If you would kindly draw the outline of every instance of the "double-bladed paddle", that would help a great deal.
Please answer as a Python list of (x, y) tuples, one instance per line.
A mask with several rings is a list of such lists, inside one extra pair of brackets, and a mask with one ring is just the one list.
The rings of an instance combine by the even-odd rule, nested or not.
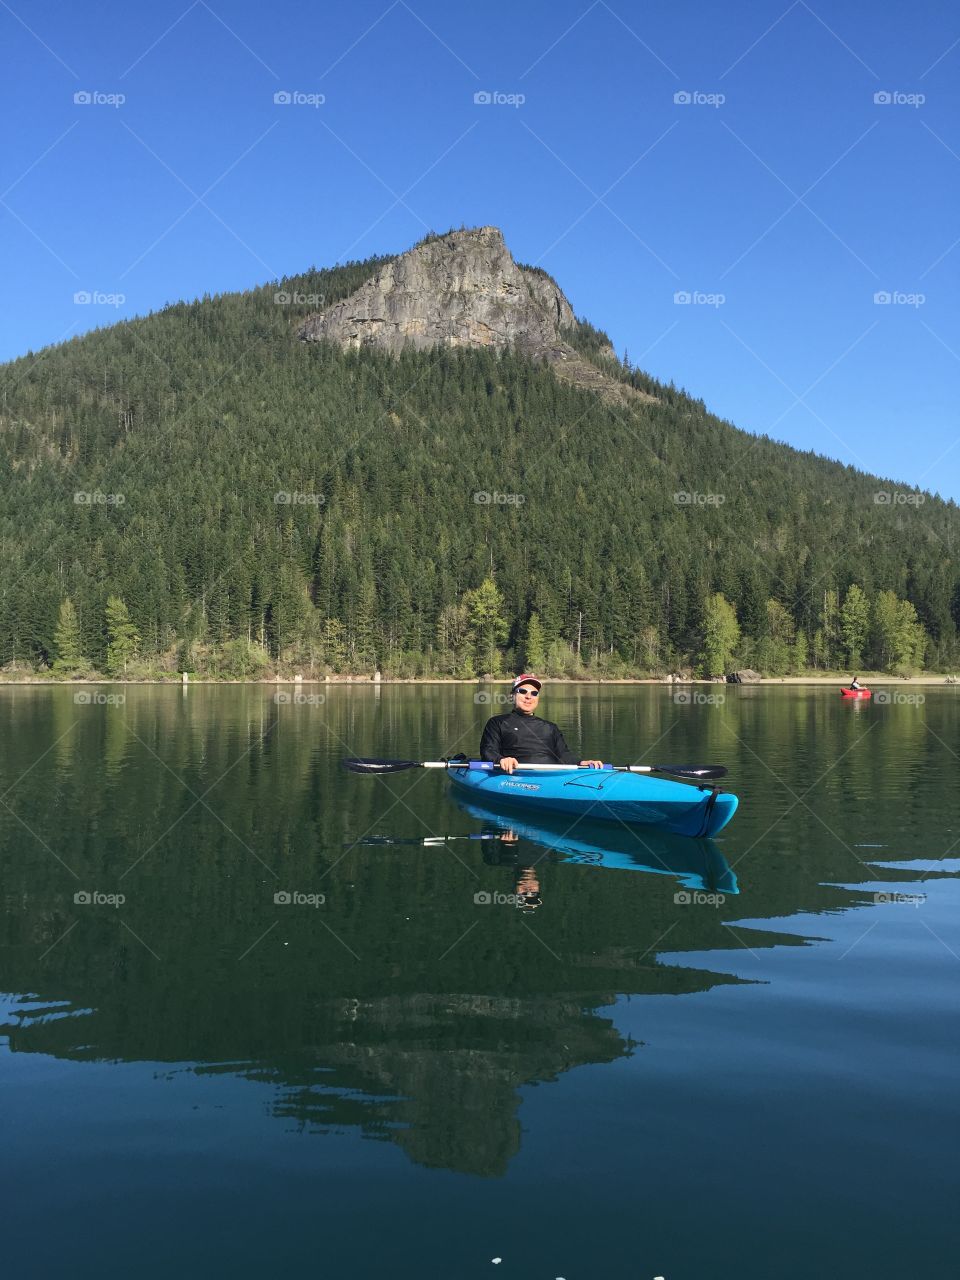
[(345, 841), (344, 843), (351, 848), (361, 845), (366, 846), (394, 846), (398, 845), (430, 847), (439, 846), (453, 840), (472, 840), (500, 841), (513, 844), (517, 838), (508, 839), (506, 831), (496, 831), (449, 835), (445, 836), (413, 837), (365, 836), (355, 841)]
[[(430, 761), (391, 760), (362, 758), (343, 759), (343, 766), (352, 772), (364, 774), (379, 774), (394, 773), (416, 768), (428, 768), (447, 769), (468, 768), (493, 772), (499, 770), (499, 765), (491, 762), (461, 759)], [(605, 765), (606, 770), (643, 774), (656, 773), (699, 781), (717, 779), (727, 775), (727, 767), (716, 765)], [(579, 768), (590, 771), (590, 766), (577, 766), (562, 764), (519, 764), (519, 770), (564, 771)]]

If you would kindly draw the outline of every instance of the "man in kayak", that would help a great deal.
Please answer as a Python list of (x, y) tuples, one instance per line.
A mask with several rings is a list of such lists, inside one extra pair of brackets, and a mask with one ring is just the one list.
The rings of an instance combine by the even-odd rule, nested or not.
[(602, 768), (602, 760), (577, 760), (570, 751), (557, 724), (537, 718), (535, 714), (542, 685), (541, 681), (529, 674), (518, 676), (512, 687), (514, 709), (507, 713), (491, 717), (485, 726), (480, 744), (480, 759), (498, 764), (506, 773), (512, 773), (519, 764), (568, 764)]
[(857, 676), (855, 675), (849, 687), (851, 690), (856, 691), (860, 690), (864, 687), (860, 683)]

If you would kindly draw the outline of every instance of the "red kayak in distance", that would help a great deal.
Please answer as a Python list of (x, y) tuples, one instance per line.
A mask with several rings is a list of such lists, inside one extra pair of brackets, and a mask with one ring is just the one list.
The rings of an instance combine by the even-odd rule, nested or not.
[(840, 691), (842, 697), (853, 699), (869, 699), (872, 695), (872, 691), (868, 689), (853, 690), (848, 688), (842, 688)]

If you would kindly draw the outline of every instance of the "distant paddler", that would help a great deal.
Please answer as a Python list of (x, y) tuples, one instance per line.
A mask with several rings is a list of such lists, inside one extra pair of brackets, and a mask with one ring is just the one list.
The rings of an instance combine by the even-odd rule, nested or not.
[(566, 764), (597, 768), (603, 768), (603, 761), (591, 759), (578, 760), (569, 749), (558, 726), (535, 715), (543, 682), (529, 673), (516, 677), (512, 686), (513, 710), (490, 718), (484, 728), (480, 748), (480, 759), (496, 764), (508, 774), (523, 764)]

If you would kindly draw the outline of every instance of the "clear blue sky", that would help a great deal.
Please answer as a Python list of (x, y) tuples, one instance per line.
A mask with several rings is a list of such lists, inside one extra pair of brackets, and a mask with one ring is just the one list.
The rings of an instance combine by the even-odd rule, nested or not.
[[(738, 425), (960, 499), (960, 329), (957, 304), (960, 261), (960, 9), (948, 2), (758, 0), (737, 4), (560, 0), (451, 6), (438, 0), (358, 0), (351, 5), (282, 0), (158, 0), (150, 6), (111, 0), (0, 0), (5, 70), (0, 92), (7, 135), (0, 171), (3, 287), (0, 358), (6, 359), (178, 299), (244, 288), (314, 266), (406, 248), (427, 230), (496, 223), (516, 257), (552, 272), (580, 314), (609, 332), (618, 350), (660, 379), (673, 380)], [(122, 305), (74, 303), (79, 291), (125, 296)], [(476, 93), (524, 96), (523, 102), (474, 103)], [(326, 101), (274, 102), (283, 92)], [(677, 292), (719, 300), (679, 303)], [(77, 92), (106, 100), (75, 103)]]

